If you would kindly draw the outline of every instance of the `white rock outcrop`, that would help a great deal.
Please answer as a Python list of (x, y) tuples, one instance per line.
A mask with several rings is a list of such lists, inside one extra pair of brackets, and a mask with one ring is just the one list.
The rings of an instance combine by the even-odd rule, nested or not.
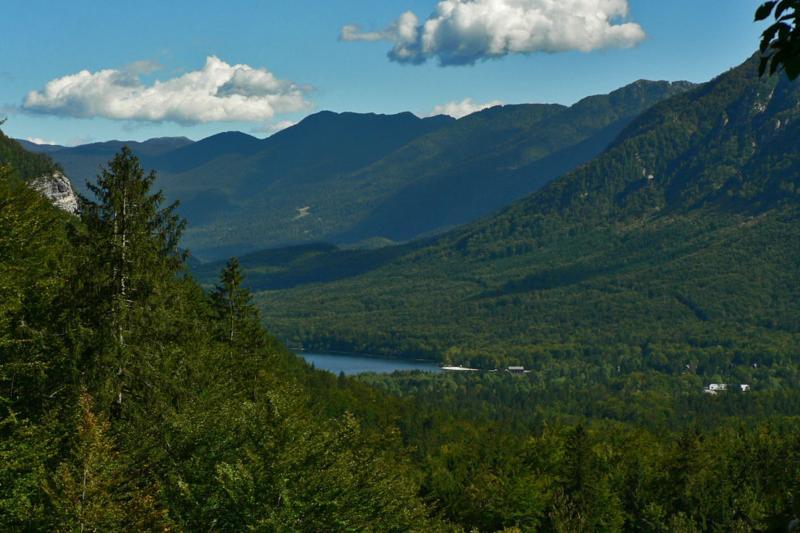
[(78, 201), (70, 182), (69, 178), (59, 171), (54, 172), (40, 177), (30, 182), (30, 186), (48, 198), (57, 207), (65, 211), (72, 213), (76, 213), (78, 208)]

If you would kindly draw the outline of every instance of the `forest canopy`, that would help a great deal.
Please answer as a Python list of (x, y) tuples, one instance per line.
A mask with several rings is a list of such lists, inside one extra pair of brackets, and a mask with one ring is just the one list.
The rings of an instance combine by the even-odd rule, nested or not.
[(403, 374), (352, 379), (312, 370), (268, 334), (247, 290), (239, 261), (230, 259), (213, 289), (204, 292), (186, 273), (185, 254), (177, 245), (183, 223), (151, 188), (154, 177), (124, 148), (97, 177), (93, 199), (81, 199), (78, 217), (60, 212), (24, 184), (14, 166), (0, 167), (0, 527), (5, 530), (120, 530), (479, 531), (512, 530), (741, 530), (783, 527), (797, 516), (796, 497), (800, 488), (796, 391), (781, 386), (715, 397), (699, 392), (703, 382), (690, 372), (673, 378), (642, 368), (615, 368), (568, 357), (523, 376), (489, 373), (473, 376)]
[[(786, 531), (800, 524), (800, 296), (800, 213), (798, 89), (784, 77), (758, 77), (757, 70), (796, 75), (796, 1), (764, 3), (756, 18), (776, 18), (761, 42), (763, 55), (701, 87), (687, 88), (633, 120), (600, 157), (492, 217), (426, 240), (398, 247), (355, 251), (320, 245), (226, 260), (198, 283), (188, 268), (188, 252), (179, 246), (186, 224), (155, 185), (157, 179), (126, 146), (104, 165), (74, 215), (60, 211), (27, 184), (59, 169), (48, 156), (31, 154), (0, 131), (0, 531)], [(414, 372), (348, 377), (314, 370), (270, 333), (308, 346), (423, 356), (481, 368), (468, 374)], [(509, 364), (524, 364), (527, 374), (504, 371)], [(266, 290), (251, 294), (255, 281)]]

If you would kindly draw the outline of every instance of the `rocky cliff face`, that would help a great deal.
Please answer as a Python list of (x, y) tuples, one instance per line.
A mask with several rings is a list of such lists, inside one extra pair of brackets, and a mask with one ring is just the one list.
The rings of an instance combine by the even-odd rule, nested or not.
[(53, 173), (42, 176), (30, 182), (30, 186), (51, 200), (55, 206), (65, 211), (72, 213), (77, 212), (78, 206), (77, 196), (74, 192), (69, 178), (59, 171), (54, 171)]

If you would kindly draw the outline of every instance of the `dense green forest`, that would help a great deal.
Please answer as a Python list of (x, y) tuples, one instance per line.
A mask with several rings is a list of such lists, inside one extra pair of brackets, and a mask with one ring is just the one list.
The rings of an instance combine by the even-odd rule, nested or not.
[(340, 387), (334, 378), (312, 372), (260, 328), (257, 314), (239, 286), (234, 263), (209, 295), (184, 275), (183, 256), (176, 245), (183, 224), (150, 188), (154, 176), (144, 175), (127, 148), (112, 160), (94, 187), (96, 201), (83, 200), (79, 219), (59, 212), (20, 181), (13, 161), (3, 167), (0, 189), (0, 459), (0, 530), (241, 530), (249, 527), (264, 530), (437, 529), (439, 522), (421, 500), (397, 433), (378, 416), (357, 418), (341, 405), (370, 407), (379, 397), (365, 387)]
[[(753, 60), (715, 80), (659, 104), (626, 127), (603, 155), (500, 214), (431, 240), (367, 250), (350, 250), (322, 244), (267, 251), (194, 269), (202, 285), (189, 274), (187, 254), (179, 246), (184, 223), (128, 148), (122, 148), (99, 174), (76, 217), (57, 210), (25, 183), (57, 168), (48, 156), (31, 154), (0, 134), (0, 529), (11, 531), (230, 531), (785, 531), (800, 516), (800, 440), (799, 421), (800, 269), (797, 87), (783, 79), (758, 80)], [(263, 324), (282, 337), (320, 347), (419, 354), (488, 369), (472, 375), (405, 373), (348, 378), (311, 370), (265, 330)], [(520, 362), (532, 371), (519, 376), (490, 368)], [(703, 393), (708, 382), (732, 384), (724, 394)]]
[[(0, 163), (13, 168), (20, 179), (28, 181), (43, 175), (49, 173), (58, 168), (52, 159), (43, 154), (34, 154), (27, 151), (18, 143), (8, 137), (0, 130)], [(0, 125), (5, 121), (3, 120)]]
[(228, 261), (211, 290), (204, 291), (186, 273), (186, 256), (177, 246), (183, 223), (151, 188), (155, 177), (144, 173), (138, 160), (124, 148), (97, 178), (92, 200), (82, 200), (78, 218), (58, 211), (19, 179), (18, 160), (4, 160), (0, 177), (0, 530), (108, 531), (149, 530), (272, 531), (721, 531), (784, 530), (796, 516), (800, 483), (800, 434), (792, 414), (799, 400), (785, 388), (713, 396), (695, 393), (702, 381), (692, 372), (677, 380), (638, 367), (615, 369), (568, 355), (539, 372), (517, 377), (502, 372), (468, 376), (411, 374), (350, 379), (312, 370), (263, 330), (237, 260)]
[[(364, 272), (346, 271), (335, 280), (313, 278), (288, 284), (282, 270), (257, 272), (254, 286), (266, 288), (255, 295), (270, 329), (281, 337), (314, 349), (415, 355), (488, 368), (517, 362), (539, 370), (568, 360), (628, 371), (656, 371), (675, 376), (689, 370), (706, 381), (740, 380), (768, 387), (795, 383), (800, 333), (800, 207), (797, 138), (800, 126), (798, 85), (783, 78), (758, 78), (756, 57), (715, 79), (654, 106), (629, 125), (601, 156), (502, 212), (442, 236), (423, 246), (379, 251), (387, 259)], [(342, 260), (341, 252), (320, 256), (317, 267), (322, 272), (327, 259)]]

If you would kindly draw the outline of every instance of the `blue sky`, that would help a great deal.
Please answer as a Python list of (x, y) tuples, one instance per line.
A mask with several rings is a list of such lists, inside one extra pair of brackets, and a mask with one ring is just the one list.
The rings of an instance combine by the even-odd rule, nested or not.
[[(610, 24), (637, 24), (643, 35), (629, 36), (624, 48), (616, 47), (613, 35), (589, 51), (578, 51), (562, 38), (568, 31), (560, 29), (541, 43), (535, 30), (529, 43), (490, 54), (472, 42), (451, 42), (472, 34), (447, 34), (448, 41), (426, 56), (419, 51), (418, 41), (402, 41), (396, 22), (405, 11), (416, 13), (420, 26), (433, 14), (439, 0), (230, 0), (226, 2), (146, 1), (129, 2), (4, 0), (3, 44), (0, 53), (0, 115), (9, 117), (3, 129), (14, 137), (42, 139), (67, 145), (111, 138), (137, 140), (160, 136), (185, 135), (195, 140), (221, 131), (238, 130), (265, 137), (271, 130), (319, 110), (394, 113), (408, 110), (422, 116), (449, 102), (554, 102), (570, 104), (589, 94), (604, 93), (641, 78), (704, 81), (745, 60), (756, 48), (761, 27), (751, 21), (757, 2), (741, 0), (628, 0), (628, 17), (616, 17)], [(140, 105), (131, 118), (117, 115), (114, 95), (102, 94), (104, 110), (96, 111), (92, 94), (72, 94), (68, 105), (43, 92), (48, 82), (86, 70), (91, 74), (104, 69), (128, 72), (143, 87), (203, 69), (209, 56), (217, 57), (223, 66), (248, 65), (244, 77), (226, 87), (227, 95), (253, 89), (261, 97), (270, 86), (279, 93), (253, 105), (201, 114), (202, 102), (160, 115), (157, 106)], [(386, 57), (393, 48), (412, 51), (409, 62)], [(343, 26), (358, 25), (358, 33), (351, 42), (340, 39)], [(22, 106), (29, 91), (40, 91), (39, 102)], [(577, 5), (600, 3), (604, 0), (569, 0)], [(533, 5), (543, 0), (503, 0)], [(440, 61), (472, 64), (439, 67)], [(488, 0), (440, 0), (465, 4)], [(445, 55), (466, 48), (469, 56)], [(626, 4), (625, 0), (605, 0), (614, 5)], [(276, 79), (264, 81), (267, 71)]]

